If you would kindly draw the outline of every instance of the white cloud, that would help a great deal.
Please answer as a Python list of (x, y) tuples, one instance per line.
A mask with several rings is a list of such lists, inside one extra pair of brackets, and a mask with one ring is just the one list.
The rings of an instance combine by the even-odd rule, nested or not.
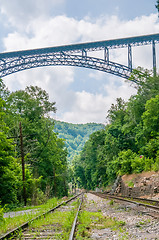
[(75, 95), (76, 96), (75, 100), (76, 100), (73, 104), (71, 111), (64, 113), (63, 117), (63, 121), (74, 122), (78, 123), (97, 122), (103, 122), (104, 124), (104, 120), (103, 116), (105, 115), (102, 113), (106, 111), (107, 99), (107, 97), (106, 97), (101, 94), (92, 94), (85, 91), (81, 91), (83, 92), (76, 92)]
[(1, 14), (7, 16), (8, 23), (20, 30), (24, 30), (25, 27), (26, 29), (27, 24), (35, 18), (41, 18), (52, 15), (52, 14), (56, 13), (56, 9), (60, 6), (64, 4), (65, 0), (47, 0), (47, 4), (45, 0), (33, 0), (35, 1), (29, 0), (25, 1), (17, 0), (12, 1), (8, 0), (0, 0), (0, 10)]
[(113, 77), (109, 77), (109, 79), (108, 83), (104, 86), (105, 94), (94, 94), (84, 91), (80, 92), (76, 92), (74, 96), (74, 101), (70, 110), (71, 111), (66, 111), (63, 115), (62, 120), (65, 121), (77, 123), (97, 122), (102, 123), (106, 123), (106, 120), (107, 112), (110, 108), (112, 103), (116, 103), (116, 98), (122, 97), (126, 102), (130, 97), (131, 95), (136, 93), (136, 90), (132, 87), (130, 83), (126, 83), (121, 79), (120, 81), (117, 77), (115, 81)]
[[(98, 93), (94, 94), (88, 91), (74, 91), (71, 87), (74, 82), (74, 68), (68, 67), (44, 67), (21, 72), (4, 78), (5, 81), (11, 90), (23, 88), (24, 89), (26, 85), (38, 85), (48, 91), (51, 100), (56, 101), (58, 110), (57, 114), (62, 120), (72, 122), (104, 122), (107, 111), (118, 96), (127, 99), (135, 90), (129, 86), (129, 84), (120, 79), (110, 75), (92, 71), (89, 77), (100, 81)], [(28, 21), (26, 24), (26, 28), (20, 30), (18, 28), (7, 36), (4, 40), (5, 51), (36, 48), (51, 46), (55, 46), (79, 42), (85, 42), (97, 40), (102, 40), (125, 37), (145, 34), (158, 33), (159, 29), (159, 24), (157, 21), (157, 14), (153, 14), (149, 16), (143, 16), (130, 21), (121, 21), (118, 17), (114, 16), (104, 18), (102, 17), (93, 22), (88, 18), (79, 21), (73, 18), (70, 18), (64, 15), (53, 17), (49, 16), (48, 19), (44, 14), (40, 17), (32, 18), (29, 12)], [(137, 47), (133, 49), (133, 58), (137, 65), (139, 64), (148, 67), (152, 65), (147, 61), (151, 56), (151, 49)], [(110, 60), (125, 64), (127, 63), (127, 49), (110, 50)], [(2, 6), (3, 12), (9, 14), (12, 8), (8, 6), (10, 1), (4, 1), (7, 3)], [(12, 13), (9, 21), (13, 21), (14, 26), (18, 25), (19, 17)], [(31, 0), (29, 0), (27, 4), (29, 10)], [(99, 89), (103, 88), (102, 94), (99, 94)], [(50, 1), (50, 3), (57, 4), (57, 1)], [(36, 0), (36, 5), (39, 4), (39, 0)], [(16, 3), (20, 3), (20, 0), (16, 0)], [(33, 16), (36, 17), (36, 10)], [(42, 12), (43, 4), (40, 8)], [(102, 56), (104, 53), (98, 53)], [(47, 8), (45, 12), (49, 11)], [(40, 2), (45, 2), (41, 0)]]

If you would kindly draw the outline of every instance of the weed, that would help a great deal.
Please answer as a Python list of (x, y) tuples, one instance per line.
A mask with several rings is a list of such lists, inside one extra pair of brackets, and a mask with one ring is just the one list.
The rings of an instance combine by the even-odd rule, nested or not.
[[(53, 228), (55, 232), (55, 235), (56, 239), (61, 239), (65, 240), (68, 239), (71, 228), (74, 220), (78, 205), (78, 200), (73, 203), (74, 207), (70, 210), (72, 211), (65, 211), (59, 212), (61, 211), (56, 211), (47, 215), (47, 218), (43, 217), (35, 221), (31, 224), (30, 225), (30, 229), (37, 228), (41, 228), (45, 229), (45, 227), (53, 229), (51, 228)], [(60, 234), (59, 232), (60, 229)]]
[(128, 181), (127, 183), (128, 187), (129, 187), (133, 188), (134, 186), (134, 182), (132, 181)]
[(79, 205), (80, 199), (78, 198), (77, 200), (72, 202), (71, 205), (72, 206), (77, 207)]
[(119, 229), (119, 227), (122, 228), (125, 224), (126, 223), (122, 221), (118, 221), (115, 219), (111, 219), (113, 218), (103, 216), (101, 212), (90, 212), (84, 211), (79, 214), (79, 223), (80, 223), (77, 228), (76, 237), (77, 240), (88, 239), (90, 239), (90, 231), (95, 228), (98, 229), (110, 228), (115, 229)]
[(114, 205), (114, 200), (110, 200), (109, 204), (110, 206)]
[(1, 206), (0, 204), (0, 226), (4, 224), (5, 220), (3, 216), (3, 214), (4, 210)]
[(129, 240), (130, 239), (128, 235), (129, 235), (128, 232), (125, 232), (124, 235), (119, 235), (120, 239), (119, 237), (119, 240)]
[(150, 219), (146, 220), (144, 220), (137, 223), (136, 222), (136, 227), (142, 228), (143, 225), (145, 225), (150, 222)]

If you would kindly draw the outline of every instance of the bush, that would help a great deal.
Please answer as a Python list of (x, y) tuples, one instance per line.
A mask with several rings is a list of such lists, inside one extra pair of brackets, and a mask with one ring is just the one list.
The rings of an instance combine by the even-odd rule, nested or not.
[(134, 173), (142, 173), (140, 172), (144, 171), (145, 164), (144, 163), (144, 157), (140, 158), (141, 157), (137, 156), (132, 160), (131, 165), (133, 174)]
[(144, 167), (144, 171), (151, 171), (153, 168), (154, 161), (153, 158), (144, 158), (145, 162), (144, 160), (145, 166)]
[(152, 170), (157, 171), (155, 172), (159, 171), (159, 151), (157, 151), (157, 156), (152, 167)]
[(118, 155), (118, 156), (115, 161), (114, 163), (117, 167), (116, 171), (118, 175), (131, 174), (133, 172), (132, 163), (135, 157), (137, 156), (136, 153), (133, 153), (132, 150), (128, 149), (127, 151), (121, 151)]
[(132, 152), (133, 151), (129, 149), (126, 151), (122, 151), (119, 153), (117, 158), (112, 162), (113, 164), (112, 169), (114, 169), (117, 175), (121, 175), (135, 173), (140, 173), (144, 171), (152, 171), (150, 170), (158, 171), (159, 167), (159, 157), (156, 158), (156, 161), (153, 160), (153, 158), (150, 158), (142, 156), (142, 157), (137, 155), (136, 153)]
[(0, 226), (4, 223), (5, 219), (3, 217), (3, 212), (4, 210), (1, 206), (0, 204)]

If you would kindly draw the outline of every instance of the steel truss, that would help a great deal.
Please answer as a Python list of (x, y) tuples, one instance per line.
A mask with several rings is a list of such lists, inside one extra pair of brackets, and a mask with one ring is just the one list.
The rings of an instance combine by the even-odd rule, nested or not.
[(35, 55), (28, 57), (16, 58), (9, 61), (0, 65), (0, 77), (1, 77), (20, 71), (33, 68), (45, 66), (74, 66), (87, 68), (94, 69), (105, 72), (113, 74), (127, 79), (129, 78), (131, 73), (130, 69), (126, 66), (116, 63), (109, 61), (110, 62), (97, 58), (96, 58), (85, 56), (66, 54), (58, 53), (56, 54), (39, 55)]
[[(156, 71), (156, 61), (155, 44), (159, 42), (159, 34), (154, 34), (152, 35), (142, 36), (112, 40), (96, 42), (71, 45), (56, 47), (37, 49), (21, 51), (4, 53), (0, 53), (0, 78), (1, 78), (10, 74), (27, 69), (45, 66), (75, 66), (88, 68), (97, 70), (113, 74), (126, 79), (130, 77), (132, 70), (132, 46), (138, 46), (152, 44), (153, 60), (153, 67)], [(109, 49), (118, 48), (122, 48), (127, 46), (128, 50), (128, 66), (116, 63), (109, 60)], [(93, 51), (97, 51), (100, 50), (104, 50), (104, 55), (103, 59), (88, 56), (87, 52)]]

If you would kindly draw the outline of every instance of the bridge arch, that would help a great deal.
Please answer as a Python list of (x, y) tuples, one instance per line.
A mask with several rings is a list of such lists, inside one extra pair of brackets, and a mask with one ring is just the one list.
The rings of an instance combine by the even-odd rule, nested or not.
[(129, 67), (110, 61), (106, 61), (102, 59), (92, 57), (63, 53), (58, 53), (54, 54), (50, 54), (39, 56), (41, 55), (35, 55), (25, 58), (16, 58), (11, 60), (13, 61), (6, 63), (4, 63), (0, 65), (0, 77), (6, 76), (11, 74), (14, 73), (28, 69), (46, 66), (72, 66), (88, 68), (97, 70), (112, 74), (127, 79), (129, 78), (131, 74), (131, 70)]
[[(154, 74), (156, 74), (156, 55), (155, 44), (159, 42), (159, 34), (153, 34), (149, 35), (141, 36), (125, 38), (103, 41), (83, 43), (70, 45), (61, 46), (45, 48), (28, 50), (13, 52), (4, 53), (0, 53), (0, 78), (4, 77), (10, 74), (21, 71), (27, 69), (45, 66), (74, 66), (88, 68), (97, 70), (113, 74), (126, 79), (129, 79), (132, 71), (132, 47), (147, 45), (152, 45), (152, 49), (153, 65)], [(122, 48), (126, 47), (128, 48), (128, 66), (117, 63), (110, 61), (109, 56), (109, 50), (113, 49)], [(100, 51), (104, 51), (104, 58), (89, 57), (87, 53), (95, 51)], [(131, 81), (137, 82), (135, 79)]]

